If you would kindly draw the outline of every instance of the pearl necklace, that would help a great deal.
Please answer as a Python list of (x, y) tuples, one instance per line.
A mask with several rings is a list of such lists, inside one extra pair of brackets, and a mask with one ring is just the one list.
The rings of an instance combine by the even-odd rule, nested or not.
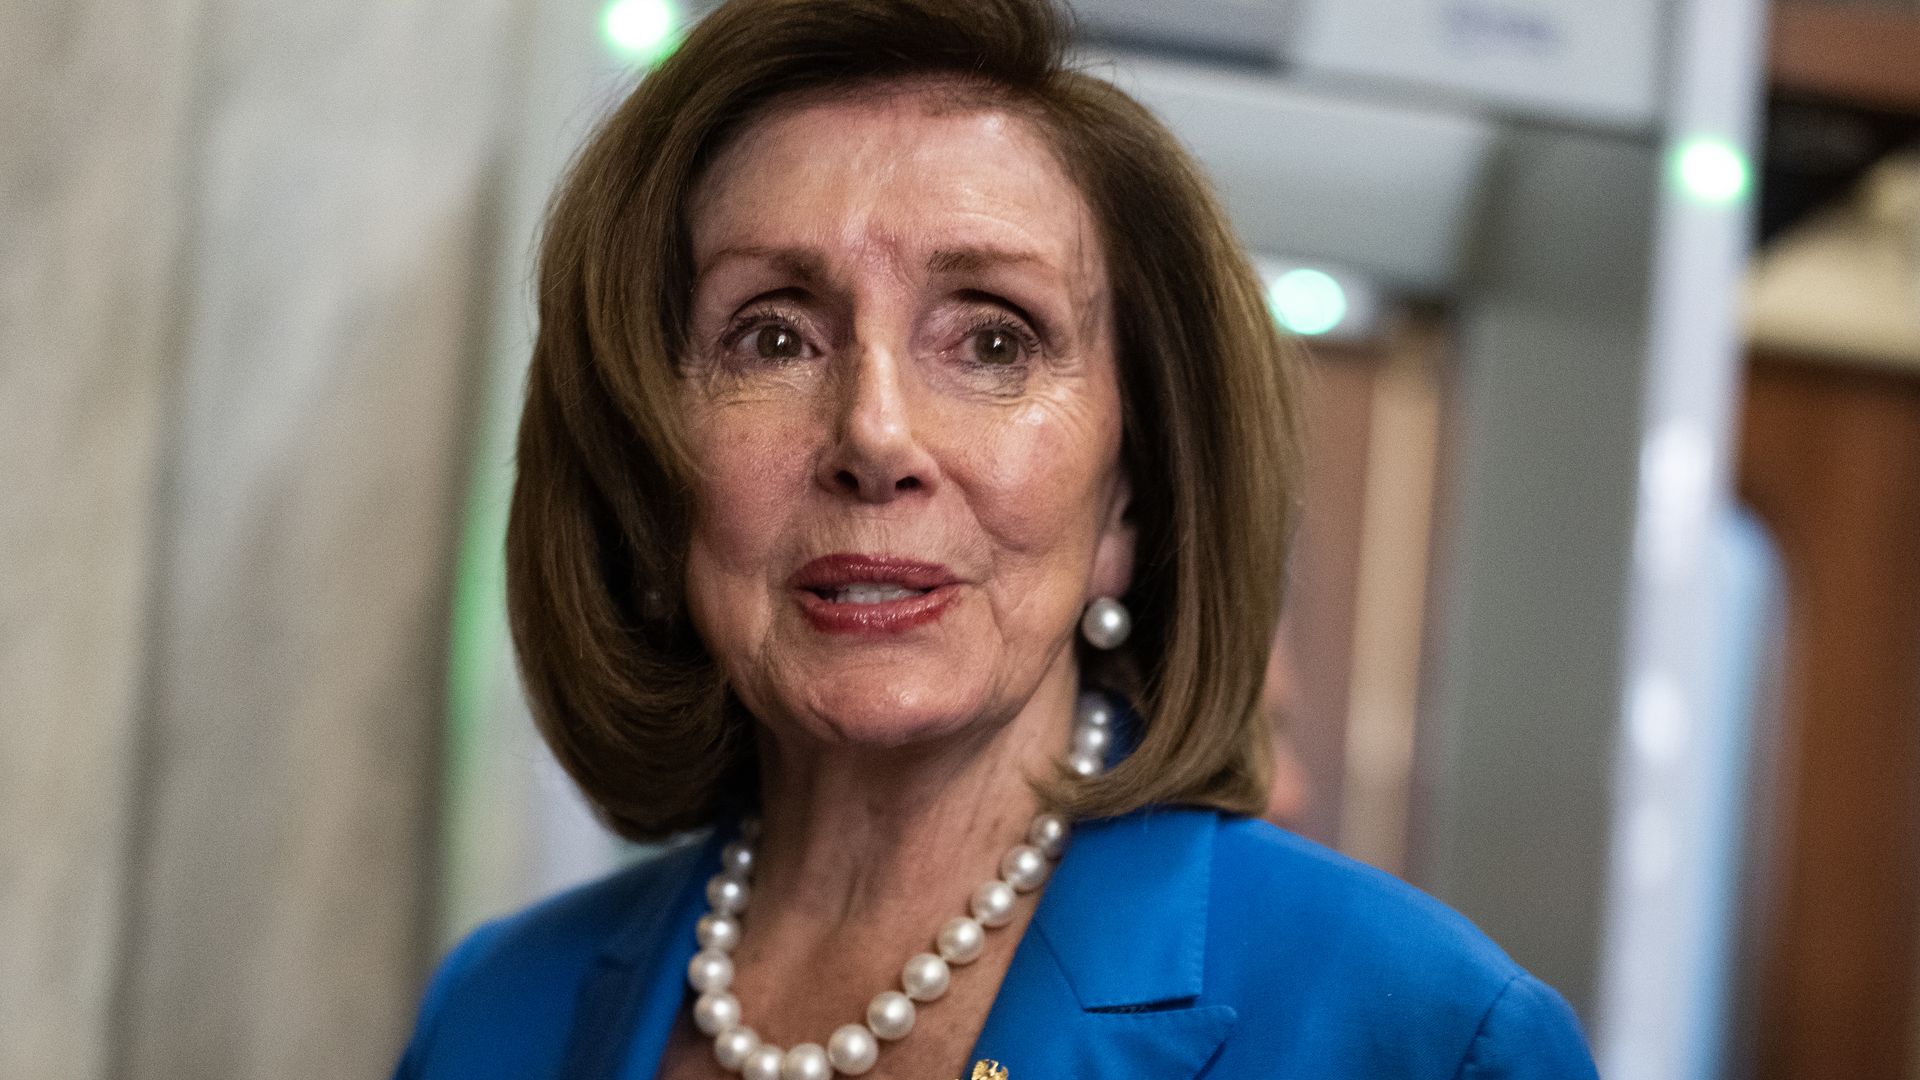
[[(869, 1002), (864, 1023), (849, 1023), (835, 1030), (824, 1046), (809, 1041), (787, 1049), (765, 1042), (743, 1021), (740, 1003), (729, 991), (734, 972), (731, 955), (742, 934), (740, 918), (748, 903), (758, 829), (756, 819), (742, 821), (741, 838), (724, 846), (720, 871), (706, 883), (709, 911), (698, 921), (696, 936), (700, 949), (688, 965), (688, 982), (697, 996), (692, 1013), (698, 1029), (713, 1038), (714, 1055), (720, 1066), (749, 1080), (829, 1080), (836, 1075), (859, 1076), (869, 1071), (877, 1061), (881, 1042), (903, 1039), (915, 1025), (916, 1005), (940, 999), (949, 987), (952, 967), (968, 964), (984, 953), (986, 930), (1007, 925), (1014, 916), (1018, 895), (1036, 891), (1046, 880), (1067, 843), (1068, 825), (1060, 815), (1042, 812), (1033, 819), (1023, 841), (1008, 849), (1000, 861), (998, 877), (982, 883), (971, 895), (968, 914), (949, 919), (934, 936), (935, 951), (916, 954), (903, 966), (900, 989), (882, 991)], [(1073, 774), (1088, 778), (1100, 772), (1112, 740), (1113, 709), (1101, 695), (1090, 692), (1080, 695), (1067, 763)]]

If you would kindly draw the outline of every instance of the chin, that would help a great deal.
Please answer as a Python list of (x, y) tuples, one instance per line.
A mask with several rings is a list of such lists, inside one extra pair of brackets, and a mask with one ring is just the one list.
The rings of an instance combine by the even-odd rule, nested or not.
[(880, 748), (904, 746), (954, 735), (982, 722), (992, 709), (985, 687), (956, 682), (945, 668), (937, 672), (924, 670), (900, 671), (893, 665), (871, 663), (850, 671), (825, 673), (811, 681), (801, 696), (805, 704), (794, 712), (794, 725), (816, 737), (844, 745), (864, 745)]

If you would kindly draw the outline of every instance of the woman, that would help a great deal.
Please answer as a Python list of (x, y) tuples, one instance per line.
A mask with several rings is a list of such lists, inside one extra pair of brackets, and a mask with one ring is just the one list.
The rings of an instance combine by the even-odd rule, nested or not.
[(1062, 28), (1044, 0), (735, 0), (711, 14), (605, 124), (575, 165), (549, 220), (509, 542), (514, 635), (541, 730), (610, 826), (633, 839), (694, 838), (633, 869), (478, 930), (436, 974), (400, 1073), (409, 1077), (952, 1077), (991, 1057), (1021, 1080), (1079, 1077), (1585, 1077), (1592, 1069), (1566, 1006), (1459, 918), (1410, 889), (1248, 817), (1265, 805), (1270, 750), (1258, 689), (1275, 621), (1294, 473), (1291, 352), (1274, 333), (1259, 286), (1196, 173), (1161, 126), (1108, 84), (1061, 67)]

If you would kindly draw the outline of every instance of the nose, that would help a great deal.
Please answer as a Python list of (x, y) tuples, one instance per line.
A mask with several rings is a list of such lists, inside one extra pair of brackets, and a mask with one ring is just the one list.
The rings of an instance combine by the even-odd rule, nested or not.
[(837, 380), (833, 442), (819, 462), (818, 481), (829, 490), (867, 503), (886, 503), (913, 493), (931, 491), (937, 469), (915, 426), (909, 368), (898, 350), (872, 346), (857, 347)]

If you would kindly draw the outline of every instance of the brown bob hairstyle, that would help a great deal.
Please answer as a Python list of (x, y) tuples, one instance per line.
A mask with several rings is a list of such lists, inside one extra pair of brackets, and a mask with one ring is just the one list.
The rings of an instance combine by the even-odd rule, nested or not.
[(758, 798), (754, 727), (693, 630), (683, 598), (690, 518), (700, 477), (677, 416), (676, 363), (693, 284), (686, 210), (708, 164), (745, 122), (791, 94), (855, 91), (927, 78), (962, 89), (966, 102), (1023, 116), (1045, 136), (1087, 201), (1106, 248), (1123, 413), (1122, 464), (1130, 479), (1138, 546), (1128, 604), (1136, 630), (1119, 651), (1080, 655), (1083, 678), (1127, 695), (1144, 721), (1136, 751), (1098, 779), (1045, 778), (1043, 797), (1074, 816), (1108, 816), (1151, 804), (1189, 804), (1255, 814), (1264, 804), (1273, 750), (1257, 697), (1279, 610), (1298, 468), (1294, 346), (1277, 333), (1259, 283), (1201, 175), (1160, 122), (1110, 83), (1066, 66), (1067, 23), (1048, 0), (729, 0), (692, 28), (676, 52), (642, 81), (582, 149), (549, 210), (537, 278), (539, 323), (520, 432), (508, 537), (508, 597), (513, 635), (537, 723), (549, 744), (611, 828), (632, 839), (656, 839), (749, 807)]

